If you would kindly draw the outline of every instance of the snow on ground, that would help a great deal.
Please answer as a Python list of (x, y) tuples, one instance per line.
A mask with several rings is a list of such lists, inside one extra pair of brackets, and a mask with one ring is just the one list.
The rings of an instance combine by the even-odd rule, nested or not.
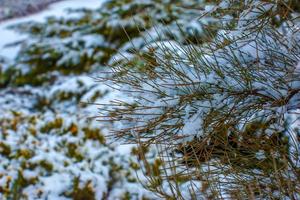
[(57, 17), (67, 17), (69, 14), (65, 11), (68, 9), (76, 9), (81, 8), (94, 9), (99, 7), (105, 0), (65, 0), (65, 1), (54, 3), (45, 10), (39, 13), (34, 14), (26, 17), (8, 20), (0, 23), (0, 37), (1, 35), (0, 44), (0, 55), (4, 55), (12, 60), (15, 56), (19, 49), (19, 47), (15, 47), (5, 48), (5, 46), (12, 43), (17, 42), (26, 38), (26, 36), (16, 32), (8, 29), (8, 27), (15, 24), (33, 20), (34, 21), (42, 22), (48, 17), (54, 16)]
[[(81, 195), (81, 199), (92, 199), (91, 195), (97, 199), (123, 199), (129, 195), (130, 199), (141, 199), (145, 197), (153, 197), (137, 181), (134, 171), (130, 168), (133, 161), (130, 157), (130, 146), (121, 147), (106, 144), (104, 134), (108, 129), (95, 120), (87, 120), (88, 117), (97, 115), (98, 111), (95, 105), (78, 104), (77, 102), (86, 102), (92, 99), (106, 103), (120, 95), (115, 91), (94, 81), (91, 77), (97, 76), (87, 72), (79, 75), (61, 75), (53, 84), (34, 87), (27, 85), (12, 87), (0, 88), (0, 199), (72, 199), (72, 197)], [(61, 17), (69, 17), (65, 9), (88, 8), (98, 8), (104, 1), (98, 0), (67, 0), (51, 5), (46, 11), (22, 18), (5, 21), (0, 24), (0, 55), (11, 61), (12, 64), (21, 46), (6, 47), (6, 45), (26, 39), (30, 39), (29, 36), (19, 34), (6, 28), (12, 25), (32, 20), (41, 21), (50, 16)], [(6, 64), (6, 68), (11, 67)]]

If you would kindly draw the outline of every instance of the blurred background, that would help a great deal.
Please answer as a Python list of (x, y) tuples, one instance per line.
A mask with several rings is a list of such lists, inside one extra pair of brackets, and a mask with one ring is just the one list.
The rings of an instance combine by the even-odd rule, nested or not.
[(36, 12), (43, 9), (49, 5), (51, 3), (59, 1), (60, 0), (0, 0), (0, 21), (2, 21), (6, 19), (17, 17), (24, 16), (28, 14)]

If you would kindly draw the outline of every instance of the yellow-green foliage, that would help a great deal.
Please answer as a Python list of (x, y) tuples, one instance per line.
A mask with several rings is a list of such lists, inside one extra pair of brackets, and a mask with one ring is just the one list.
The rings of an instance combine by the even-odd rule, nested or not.
[(4, 156), (9, 157), (11, 153), (11, 149), (9, 145), (5, 144), (4, 142), (0, 142), (0, 154)]
[(73, 158), (77, 161), (82, 161), (82, 159), (84, 159), (83, 155), (81, 154), (79, 150), (79, 146), (76, 144), (72, 143), (68, 143), (66, 144), (67, 146), (67, 154), (65, 154), (69, 157)]
[(91, 181), (86, 182), (83, 187), (80, 187), (80, 177), (75, 177), (73, 180), (73, 182), (72, 191), (68, 192), (65, 192), (65, 196), (73, 199), (74, 200), (96, 200), (95, 197), (95, 192)]
[(63, 123), (63, 119), (61, 118), (56, 118), (54, 121), (50, 122), (49, 122), (42, 127), (41, 127), (40, 131), (43, 133), (48, 133), (52, 130), (54, 129), (58, 129), (62, 128)]
[(26, 195), (23, 195), (22, 192), (23, 189), (29, 185), (34, 184), (38, 181), (38, 178), (32, 178), (28, 179), (24, 178), (23, 173), (20, 169), (18, 172), (17, 178), (13, 181), (12, 182), (11, 177), (7, 177), (7, 186), (11, 184), (11, 188), (10, 192), (9, 189), (0, 187), (0, 191), (2, 190), (5, 196), (9, 198), (7, 199), (17, 200), (22, 199), (26, 199), (30, 198)]
[(88, 128), (83, 128), (83, 131), (86, 139), (95, 140), (100, 142), (101, 144), (105, 144), (105, 138), (101, 132), (100, 129), (93, 129), (86, 127)]

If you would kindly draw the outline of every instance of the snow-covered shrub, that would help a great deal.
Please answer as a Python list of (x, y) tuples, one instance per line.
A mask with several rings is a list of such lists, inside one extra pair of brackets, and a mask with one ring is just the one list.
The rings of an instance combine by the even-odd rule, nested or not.
[[(15, 30), (28, 33), (28, 39), (24, 42), (16, 42), (22, 47), (16, 60), (0, 62), (0, 94), (0, 187), (0, 198), (19, 199), (145, 199), (154, 197), (142, 189), (134, 173), (138, 175), (150, 190), (170, 199), (217, 198), (230, 196), (235, 199), (260, 198), (297, 198), (295, 191), (299, 190), (299, 169), (297, 149), (299, 141), (298, 129), (297, 114), (292, 113), (298, 106), (299, 31), (297, 24), (299, 8), (297, 0), (283, 1), (256, 1), (153, 0), (108, 0), (97, 10), (82, 9), (70, 11), (69, 15), (62, 18), (51, 17), (42, 23), (30, 22), (14, 26)], [(132, 150), (137, 160), (128, 153), (130, 148), (116, 147), (105, 142), (104, 136), (107, 128), (101, 121), (117, 121), (113, 127), (117, 129), (115, 136), (140, 145)], [(115, 104), (116, 108), (111, 110), (109, 118), (100, 118), (101, 123), (90, 123), (87, 117), (96, 115), (97, 110), (89, 104), (79, 104), (83, 101), (97, 101), (101, 104)], [(89, 77), (96, 77), (98, 71), (107, 61), (111, 64), (114, 74), (107, 88), (95, 82)], [(129, 96), (124, 100), (123, 95), (112, 91), (110, 87), (128, 92)], [(122, 99), (109, 102), (120, 95)], [(141, 169), (148, 178), (144, 179)], [(99, 112), (107, 112), (102, 107)]]
[[(219, 23), (207, 30), (211, 35), (200, 43), (183, 43), (174, 36), (174, 40), (169, 39), (150, 42), (145, 39), (147, 43), (140, 51), (131, 53), (125, 50), (111, 59), (112, 76), (99, 78), (109, 85), (128, 94), (128, 99), (113, 102), (107, 106), (111, 109), (100, 117), (104, 119), (115, 121), (114, 137), (123, 141), (139, 144), (138, 150), (142, 168), (148, 177), (148, 188), (163, 197), (174, 199), (195, 199), (203, 197), (213, 199), (231, 198), (236, 199), (258, 198), (267, 199), (296, 199), (300, 197), (298, 192), (300, 188), (299, 173), (299, 127), (300, 75), (299, 71), (300, 55), (300, 26), (298, 2), (286, 0), (278, 1), (260, 1), (255, 0), (235, 1), (216, 1), (216, 6), (205, 5), (204, 11), (198, 13), (200, 22), (204, 16), (219, 20)], [(157, 148), (157, 160), (148, 159), (146, 149)]]

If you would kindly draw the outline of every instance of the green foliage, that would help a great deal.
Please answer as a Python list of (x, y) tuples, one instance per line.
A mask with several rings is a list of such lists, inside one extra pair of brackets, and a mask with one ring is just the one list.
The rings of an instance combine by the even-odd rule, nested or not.
[(60, 129), (62, 127), (63, 123), (63, 119), (61, 118), (56, 118), (54, 121), (50, 122), (49, 122), (42, 127), (41, 127), (40, 131), (43, 133), (49, 133), (51, 130), (56, 129)]
[(101, 144), (105, 144), (105, 138), (99, 129), (96, 129), (84, 128), (83, 131), (85, 135), (86, 140), (87, 139), (99, 141)]
[(9, 157), (11, 153), (11, 149), (9, 145), (5, 144), (4, 142), (0, 142), (0, 151), (1, 155), (8, 157)]
[(95, 200), (95, 191), (94, 191), (92, 186), (90, 185), (92, 184), (91, 182), (87, 182), (82, 189), (79, 185), (80, 183), (80, 179), (81, 178), (77, 177), (73, 180), (73, 190), (71, 196), (73, 199), (74, 200)]

